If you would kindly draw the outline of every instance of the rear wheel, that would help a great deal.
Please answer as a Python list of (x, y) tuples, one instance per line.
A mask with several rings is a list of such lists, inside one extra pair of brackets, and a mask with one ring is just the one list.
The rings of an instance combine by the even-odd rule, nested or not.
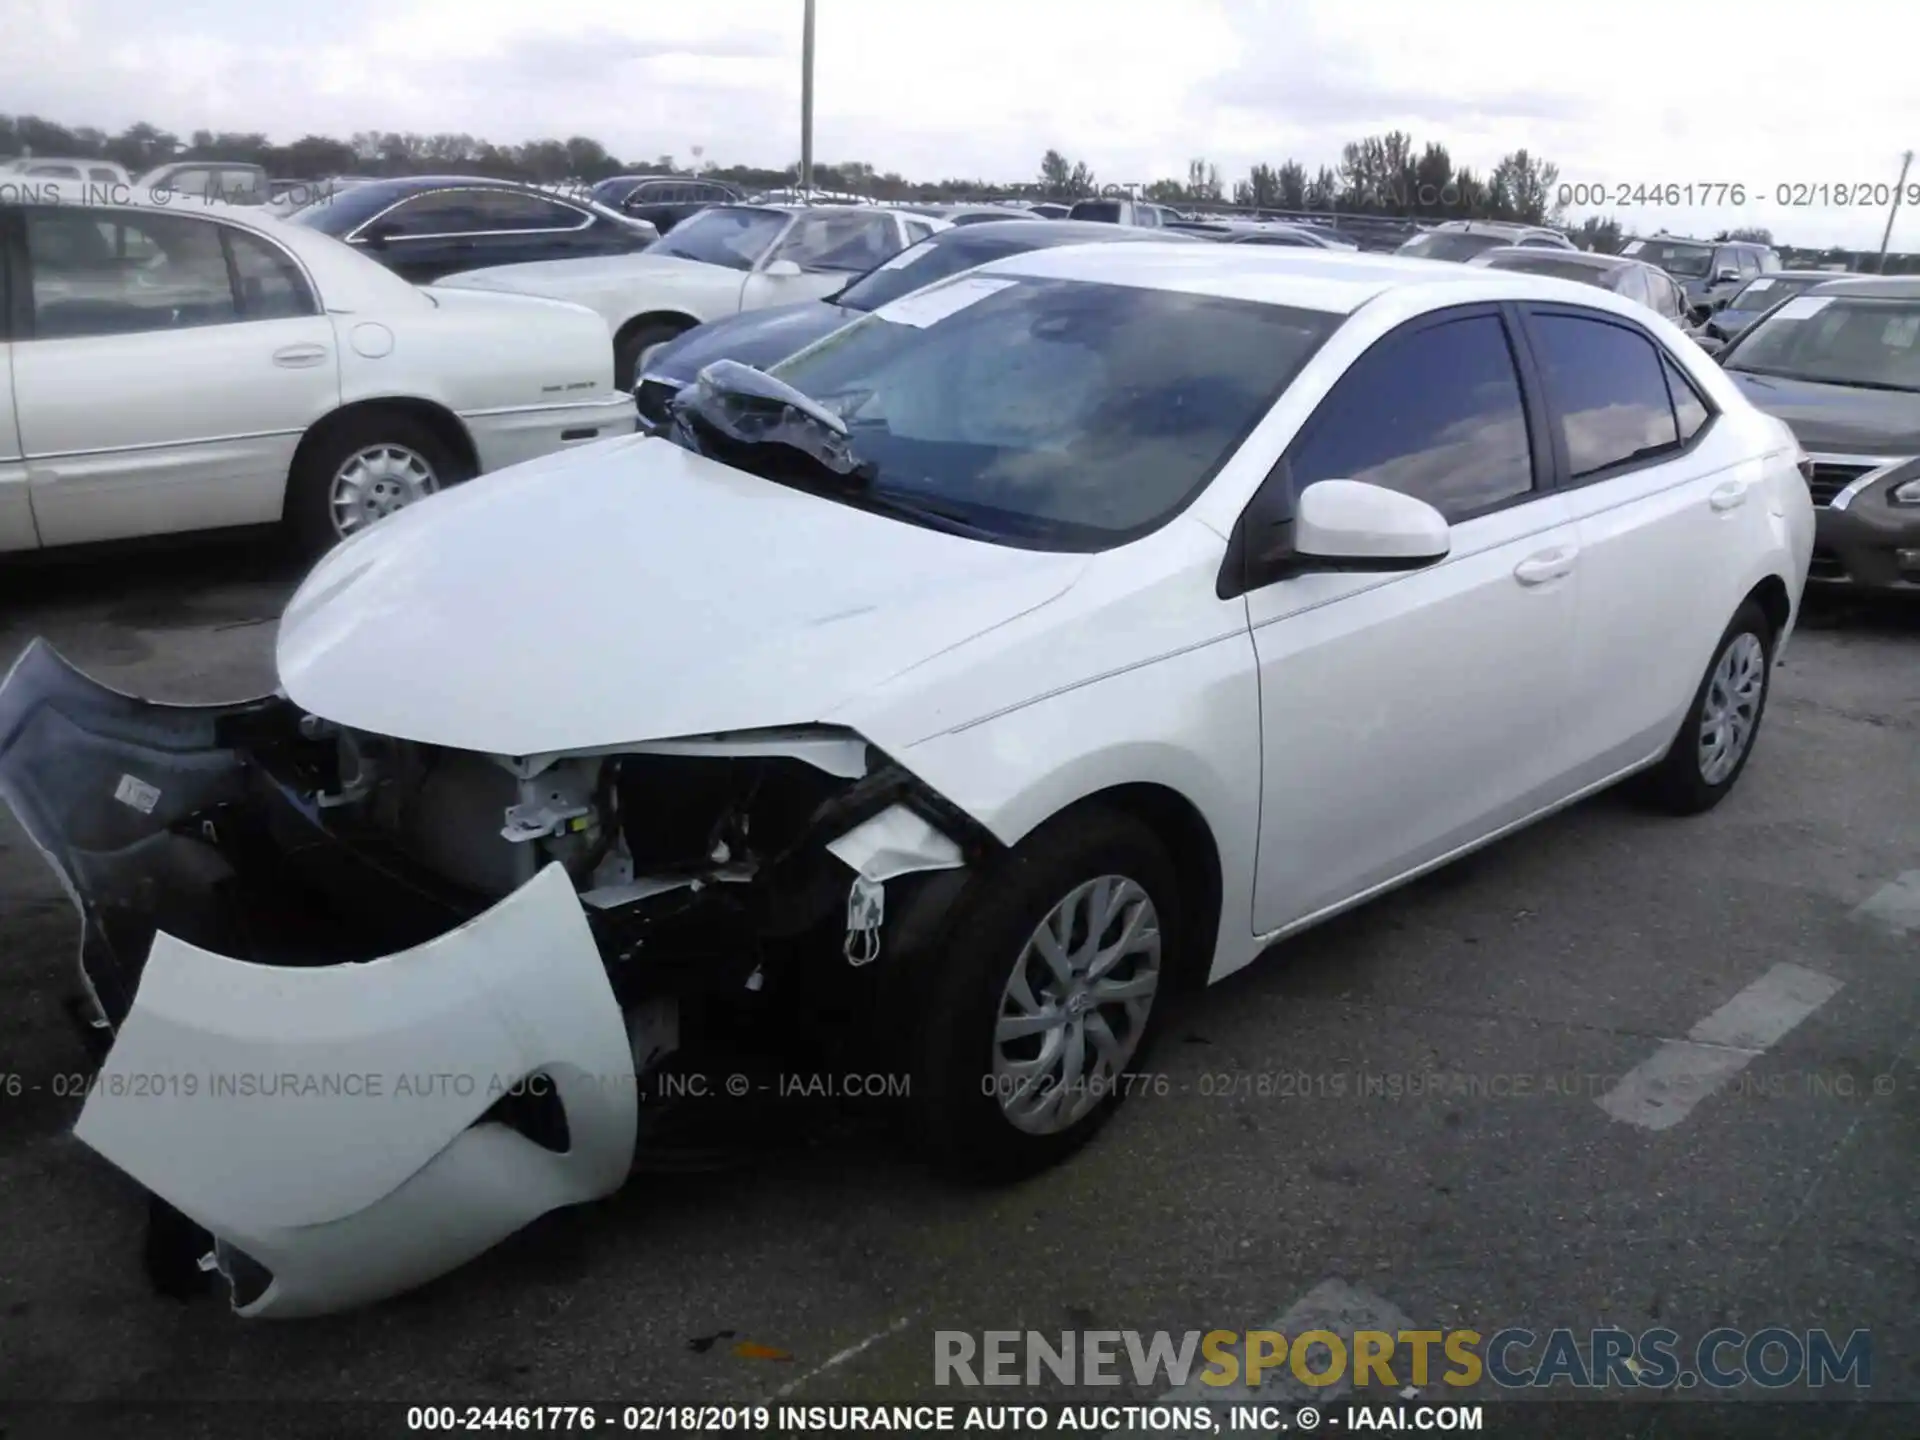
[(1758, 603), (1750, 599), (1742, 605), (1720, 641), (1678, 733), (1663, 761), (1640, 777), (1639, 793), (1658, 808), (1677, 815), (1699, 814), (1716, 806), (1732, 789), (1747, 762), (1759, 730), (1768, 693), (1775, 637), (1771, 623)]
[(1164, 1012), (1182, 933), (1180, 898), (1165, 848), (1145, 825), (1121, 811), (1089, 810), (1063, 817), (1029, 838), (960, 900), (921, 997), (914, 1091), (930, 1160), (952, 1175), (991, 1180), (1027, 1175), (1065, 1158), (1092, 1137), (1126, 1093)]
[(655, 320), (635, 323), (621, 330), (615, 341), (615, 385), (618, 390), (631, 391), (637, 382), (649, 354), (655, 349), (678, 336), (690, 327), (679, 321)]
[(346, 537), (427, 496), (470, 477), (470, 470), (431, 427), (413, 416), (397, 410), (371, 409), (346, 416), (303, 446), (290, 476), (286, 520), (302, 553), (316, 558)]

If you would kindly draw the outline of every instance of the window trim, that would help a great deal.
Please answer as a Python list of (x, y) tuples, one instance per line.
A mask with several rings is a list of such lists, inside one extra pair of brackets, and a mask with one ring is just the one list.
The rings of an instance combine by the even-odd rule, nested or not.
[(573, 234), (589, 229), (597, 218), (590, 212), (581, 210), (566, 201), (554, 196), (502, 186), (483, 186), (447, 186), (415, 191), (402, 197), (380, 210), (342, 237), (343, 243), (365, 245), (364, 232), (401, 206), (428, 196), (450, 193), (501, 192), (518, 195), (527, 194), (582, 216), (580, 224), (567, 227), (545, 227), (532, 229), (476, 230), (390, 236), (386, 244), (432, 240), (458, 240), (515, 236)]
[[(1534, 338), (1531, 325), (1536, 318), (1554, 316), (1610, 324), (1640, 338), (1653, 348), (1663, 378), (1670, 367), (1680, 374), (1706, 409), (1708, 417), (1692, 438), (1658, 454), (1626, 460), (1574, 480), (1569, 456), (1565, 446), (1564, 417), (1546, 381), (1544, 366), (1536, 365), (1543, 407), (1547, 415), (1555, 468), (1552, 490), (1562, 493), (1578, 490), (1687, 457), (1713, 429), (1722, 412), (1689, 376), (1686, 368), (1656, 336), (1633, 318), (1564, 301), (1546, 302), (1515, 302), (1514, 308), (1532, 354)], [(1678, 437), (1678, 416), (1669, 382), (1663, 380)]]
[[(236, 323), (245, 324), (292, 318), (311, 318), (325, 314), (325, 307), (311, 276), (299, 259), (283, 246), (260, 232), (247, 230), (223, 221), (214, 221), (220, 233), (220, 241), (236, 309)], [(255, 316), (248, 314), (233, 239), (234, 234), (243, 234), (289, 262), (300, 283), (307, 308), (295, 316)]]

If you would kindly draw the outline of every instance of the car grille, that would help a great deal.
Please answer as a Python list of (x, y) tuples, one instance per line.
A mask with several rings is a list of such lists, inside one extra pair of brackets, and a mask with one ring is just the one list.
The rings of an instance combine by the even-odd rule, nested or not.
[(1833, 552), (1817, 547), (1812, 553), (1809, 568), (1809, 578), (1823, 580), (1843, 580), (1848, 577), (1844, 564)]
[(1860, 476), (1880, 467), (1884, 462), (1869, 464), (1849, 464), (1824, 461), (1816, 458), (1813, 464), (1809, 487), (1814, 506), (1828, 507), (1843, 489)]
[(676, 383), (652, 377), (643, 377), (635, 392), (636, 404), (642, 418), (652, 425), (664, 424), (669, 417), (669, 404), (682, 387)]

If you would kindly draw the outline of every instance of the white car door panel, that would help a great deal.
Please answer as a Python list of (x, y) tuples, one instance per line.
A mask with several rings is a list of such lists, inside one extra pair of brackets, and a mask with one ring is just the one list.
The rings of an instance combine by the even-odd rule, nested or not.
[(25, 466), (14, 411), (11, 371), (13, 346), (0, 342), (0, 553), (37, 548), (39, 541), (34, 522)]
[(276, 521), (280, 516), (288, 468), (303, 432), (338, 403), (339, 382), (332, 324), (324, 316), (29, 343), (18, 346), (15, 384), (35, 515), (46, 545)]
[(1758, 461), (1742, 460), (1712, 427), (1704, 404), (1651, 338), (1629, 324), (1591, 312), (1542, 307), (1529, 311), (1528, 331), (1558, 418), (1556, 439), (1572, 482), (1564, 492), (1578, 529), (1582, 578), (1578, 622), (1571, 634), (1579, 659), (1570, 744), (1582, 758), (1579, 783), (1592, 784), (1663, 749), (1692, 696), (1711, 650), (1740, 599), (1744, 558), (1766, 542), (1762, 534), (1736, 544), (1735, 528), (1765, 524), (1765, 506), (1747, 502), (1759, 476)]
[(1419, 570), (1391, 574), (1311, 573), (1280, 580), (1246, 596), (1260, 672), (1263, 743), (1261, 817), (1253, 925), (1257, 934), (1272, 934), (1367, 893), (1564, 798), (1574, 761), (1560, 741), (1573, 677), (1572, 632), (1583, 573), (1579, 539), (1564, 497), (1540, 487), (1548, 475), (1543, 412), (1526, 402), (1508, 330), (1495, 309), (1480, 307), (1417, 322), (1387, 336), (1356, 361), (1309, 419), (1269, 484), (1288, 484), (1297, 492), (1320, 480), (1345, 477), (1404, 491), (1435, 505), (1453, 524), (1448, 557)]
[(1402, 575), (1309, 575), (1282, 582), (1247, 597), (1260, 671), (1264, 752), (1255, 931), (1273, 932), (1371, 890), (1554, 802), (1566, 792), (1562, 753), (1550, 738), (1564, 724), (1580, 557), (1563, 498), (1545, 494), (1529, 503), (1453, 527), (1454, 554), (1429, 569)]
[(14, 344), (13, 387), (33, 512), (43, 544), (54, 545), (272, 521), (280, 517), (289, 464), (304, 430), (339, 403), (339, 370), (335, 331), (295, 262), (264, 240), (205, 217), (68, 209), (27, 211), (34, 334)]

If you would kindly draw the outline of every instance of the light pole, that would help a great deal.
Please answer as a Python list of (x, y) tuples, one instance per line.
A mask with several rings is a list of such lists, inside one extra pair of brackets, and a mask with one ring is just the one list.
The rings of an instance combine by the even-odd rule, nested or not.
[[(1876, 273), (1883, 273), (1893, 225), (1897, 215), (1910, 167), (1914, 157), (1914, 152), (1910, 150), (1903, 155), (1903, 163), (1899, 181), (1896, 186), (1876, 265)], [(808, 0), (809, 8), (813, 0)]]
[(810, 200), (812, 191), (813, 88), (815, 20), (815, 0), (804, 0), (802, 98), (802, 146), (800, 182), (803, 195)]

